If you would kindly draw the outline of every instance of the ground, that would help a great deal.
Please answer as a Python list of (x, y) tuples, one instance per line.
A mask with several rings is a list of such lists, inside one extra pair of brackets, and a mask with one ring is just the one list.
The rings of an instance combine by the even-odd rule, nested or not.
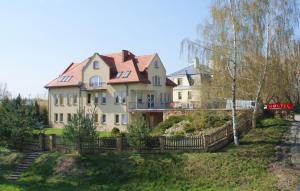
[[(58, 136), (62, 136), (63, 133), (63, 129), (61, 128), (46, 128), (42, 130), (34, 130), (34, 133), (39, 134), (37, 133), (42, 133), (42, 132), (46, 134), (54, 134)], [(100, 137), (107, 137), (111, 136), (111, 132), (101, 131), (97, 131), (97, 135)]]
[(2, 178), (0, 178), (0, 190), (16, 190), (33, 191), (42, 189), (46, 191), (83, 190), (144, 190), (202, 190), (206, 191), (219, 190), (258, 190), (262, 191), (277, 190), (289, 190), (289, 188), (295, 188), (299, 182), (299, 177), (293, 176), (294, 180), (293, 185), (279, 185), (282, 173), (277, 173), (285, 170), (278, 168), (275, 165), (280, 163), (281, 159), (278, 155), (276, 148), (283, 144), (282, 140), (290, 128), (279, 124), (280, 120), (269, 119), (261, 122), (257, 129), (253, 129), (241, 139), (240, 146), (237, 147), (231, 144), (225, 149), (219, 152), (211, 153), (198, 153), (148, 154), (125, 154), (121, 155), (111, 154), (105, 154), (94, 156), (80, 156), (71, 154), (67, 155), (58, 153), (48, 153), (44, 154), (36, 160), (33, 166), (27, 170), (19, 181), (15, 184), (6, 181)]

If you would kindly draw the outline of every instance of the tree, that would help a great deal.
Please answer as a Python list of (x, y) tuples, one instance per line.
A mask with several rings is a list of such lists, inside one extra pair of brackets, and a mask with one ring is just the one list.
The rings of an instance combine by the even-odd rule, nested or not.
[(26, 100), (21, 98), (20, 94), (17, 98), (11, 100), (7, 98), (4, 98), (1, 104), (0, 109), (0, 136), (3, 144), (10, 144), (19, 149), (22, 149), (24, 145), (23, 146), (24, 141), (32, 139), (32, 133), (34, 129), (41, 127), (39, 119), (36, 114), (35, 106), (31, 103), (26, 103)]
[(73, 143), (76, 143), (79, 153), (83, 153), (82, 147), (84, 143), (94, 143), (96, 136), (97, 138), (96, 130), (96, 126), (94, 122), (95, 112), (95, 108), (91, 115), (87, 115), (85, 111), (86, 110), (80, 109), (75, 116), (71, 118), (71, 119), (65, 127), (63, 131), (63, 137), (69, 141)]
[(138, 149), (145, 145), (143, 143), (143, 141), (142, 140), (146, 138), (150, 133), (150, 129), (146, 121), (141, 113), (137, 113), (133, 115), (132, 120), (128, 127), (128, 133), (126, 134), (129, 144), (130, 145), (136, 149)]
[(4, 84), (0, 83), (0, 101), (4, 99), (5, 98), (10, 98), (11, 97), (11, 93), (9, 92), (6, 84)]

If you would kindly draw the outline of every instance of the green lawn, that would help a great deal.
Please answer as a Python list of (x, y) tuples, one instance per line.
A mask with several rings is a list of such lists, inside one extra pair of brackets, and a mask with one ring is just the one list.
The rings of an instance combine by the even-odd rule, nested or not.
[(86, 156), (82, 157), (75, 155), (66, 155), (58, 153), (50, 153), (44, 154), (36, 160), (34, 166), (27, 170), (16, 185), (0, 179), (0, 190), (11, 190), (38, 191), (42, 189), (44, 191), (64, 191), (68, 190), (79, 191), (97, 190), (112, 191), (132, 191), (139, 190), (144, 191), (157, 190), (178, 191), (176, 190), (207, 191), (218, 191), (241, 190), (245, 191), (256, 190), (262, 191), (279, 190), (275, 187), (276, 177), (267, 170), (270, 163), (276, 160), (274, 146), (280, 144), (282, 139), (288, 128), (278, 125), (282, 121), (277, 122), (273, 120), (273, 126), (267, 125), (263, 122), (258, 129), (253, 129), (241, 139), (239, 148), (231, 144), (231, 145), (222, 151), (214, 153), (192, 153), (170, 154), (125, 154), (121, 155), (109, 154), (105, 154), (94, 156)]
[[(42, 130), (34, 130), (34, 133), (39, 134), (37, 133), (41, 133), (43, 132), (48, 135), (50, 134), (54, 134), (58, 136), (62, 136), (63, 132), (63, 129), (57, 128), (46, 128)], [(107, 137), (111, 136), (111, 132), (99, 131), (97, 131), (97, 135), (100, 137)]]

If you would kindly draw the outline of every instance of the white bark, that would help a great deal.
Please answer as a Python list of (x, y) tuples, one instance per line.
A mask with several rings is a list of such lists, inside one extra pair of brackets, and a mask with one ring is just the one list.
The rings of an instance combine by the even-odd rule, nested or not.
[(235, 145), (239, 145), (239, 142), (237, 129), (236, 110), (236, 78), (237, 60), (237, 42), (236, 44), (237, 38), (236, 23), (235, 16), (236, 18), (235, 11), (236, 7), (235, 6), (235, 0), (230, 0), (231, 8), (231, 12), (232, 26), (234, 35), (233, 44), (234, 51), (233, 66), (233, 72), (231, 72), (232, 76), (232, 126), (233, 130), (234, 142)]

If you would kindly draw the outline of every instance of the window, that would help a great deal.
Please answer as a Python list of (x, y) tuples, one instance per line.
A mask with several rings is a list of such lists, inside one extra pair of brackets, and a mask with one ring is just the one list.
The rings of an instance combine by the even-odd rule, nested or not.
[(177, 84), (178, 86), (182, 86), (183, 85), (182, 82), (182, 78), (178, 78), (177, 80)]
[(127, 123), (127, 118), (126, 114), (122, 114), (121, 119), (122, 117), (122, 125), (126, 125)]
[(102, 114), (102, 118), (101, 121), (104, 125), (106, 122), (106, 114)]
[(129, 74), (130, 76), (131, 71), (126, 71), (123, 76), (123, 78), (128, 78)]
[(94, 97), (94, 103), (95, 105), (99, 103), (99, 98), (97, 93)]
[(188, 99), (192, 99), (192, 92), (190, 91), (188, 91)]
[(98, 123), (98, 116), (97, 112), (94, 116), (94, 122), (97, 123)]
[(168, 103), (167, 97), (167, 93), (164, 93), (164, 99), (165, 103)]
[(71, 114), (69, 112), (67, 115), (67, 121), (70, 122), (71, 120)]
[(126, 92), (121, 92), (122, 102), (122, 104), (126, 104)]
[(119, 124), (119, 114), (116, 114), (115, 117), (115, 124)]
[(87, 104), (91, 104), (91, 94), (87, 94)]
[(116, 76), (116, 78), (120, 78), (123, 72), (118, 72)]
[(65, 104), (64, 103), (64, 99), (63, 95), (61, 95), (59, 96), (60, 104), (61, 105)]
[(106, 92), (102, 92), (101, 95), (101, 104), (106, 104)]
[(160, 103), (163, 103), (163, 93), (160, 93)]
[(121, 94), (119, 92), (115, 92), (117, 93), (114, 93), (115, 103), (118, 104), (121, 102)]
[(73, 104), (76, 105), (77, 103), (77, 94), (74, 94), (73, 97)]
[(178, 99), (181, 100), (182, 98), (182, 92), (178, 92)]
[(67, 104), (70, 105), (71, 105), (71, 101), (72, 95), (68, 94), (67, 97)]
[(54, 118), (55, 122), (58, 122), (58, 115), (59, 114), (55, 113)]
[(59, 97), (56, 95), (54, 95), (54, 99), (55, 105), (58, 105), (59, 103)]
[(154, 66), (155, 68), (159, 68), (159, 65), (157, 61), (155, 61)]
[(72, 78), (72, 76), (62, 76), (61, 78), (60, 76), (59, 82), (67, 82), (71, 80)]
[(156, 75), (152, 77), (152, 84), (156, 86), (159, 86), (160, 84), (160, 77)]
[(94, 61), (93, 64), (93, 69), (99, 69), (100, 65), (98, 61)]
[(143, 102), (143, 94), (142, 93), (138, 93), (137, 96), (137, 102), (138, 104), (142, 104)]
[(94, 76), (90, 78), (90, 86), (93, 87), (100, 87), (102, 85), (102, 81), (100, 76)]
[(60, 113), (60, 121), (62, 124), (63, 120), (63, 113)]

